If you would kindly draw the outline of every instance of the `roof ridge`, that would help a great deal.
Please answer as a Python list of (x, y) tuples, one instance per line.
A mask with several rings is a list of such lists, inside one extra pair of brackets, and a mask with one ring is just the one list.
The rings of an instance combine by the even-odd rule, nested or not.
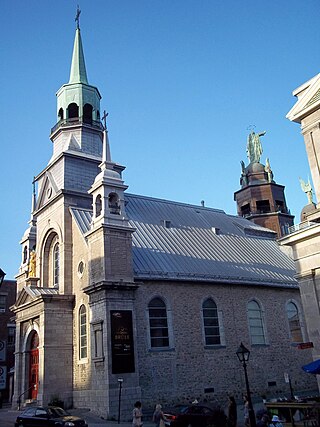
[(190, 207), (203, 210), (208, 210), (222, 213), (228, 215), (224, 210), (218, 208), (208, 207), (200, 205), (196, 205), (184, 202), (172, 201), (172, 200), (157, 198), (157, 197), (141, 195), (137, 194), (129, 193), (125, 192), (125, 197), (127, 196), (137, 198), (148, 200), (156, 201), (162, 203), (169, 203), (175, 205), (180, 205), (188, 207)]

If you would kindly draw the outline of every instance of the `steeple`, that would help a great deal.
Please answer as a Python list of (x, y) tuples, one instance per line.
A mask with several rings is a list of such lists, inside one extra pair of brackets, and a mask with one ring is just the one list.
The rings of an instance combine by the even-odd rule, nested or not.
[(100, 120), (100, 104), (101, 96), (97, 88), (88, 83), (86, 68), (79, 23), (80, 10), (78, 8), (76, 18), (77, 24), (75, 34), (71, 65), (69, 82), (61, 87), (57, 93), (57, 122), (51, 131), (51, 139), (54, 144), (53, 149), (53, 155), (49, 163), (51, 163), (60, 156), (62, 152), (70, 152), (84, 155), (94, 157), (97, 161), (101, 162), (102, 140), (102, 126)]
[(78, 28), (77, 26), (74, 42), (73, 52), (72, 59), (70, 74), (69, 84), (78, 83), (88, 84), (87, 74), (86, 71), (84, 55), (83, 51), (81, 35), (79, 26)]

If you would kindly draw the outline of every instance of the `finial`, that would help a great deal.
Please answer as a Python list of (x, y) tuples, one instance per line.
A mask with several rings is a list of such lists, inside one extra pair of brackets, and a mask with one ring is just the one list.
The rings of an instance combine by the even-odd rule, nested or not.
[(104, 115), (103, 113), (102, 119), (104, 123), (103, 122), (104, 130), (107, 130), (106, 119), (108, 117), (109, 113), (107, 113), (104, 109)]
[(81, 11), (78, 4), (77, 6), (77, 10), (75, 18), (76, 24), (76, 28), (78, 29), (81, 27), (79, 26), (80, 18)]

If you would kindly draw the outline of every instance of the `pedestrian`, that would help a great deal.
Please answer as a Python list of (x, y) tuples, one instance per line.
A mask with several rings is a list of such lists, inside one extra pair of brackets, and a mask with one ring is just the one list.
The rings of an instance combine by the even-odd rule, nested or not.
[(269, 423), (269, 418), (267, 413), (265, 413), (260, 417), (262, 418), (256, 418), (258, 419), (257, 424), (256, 422), (257, 427), (268, 427)]
[(249, 403), (248, 398), (245, 394), (244, 397), (244, 423), (245, 427), (249, 427), (250, 426), (249, 409)]
[(283, 425), (281, 421), (277, 415), (273, 415), (271, 422), (269, 426), (270, 427), (283, 427)]
[(227, 421), (228, 427), (236, 427), (237, 425), (237, 407), (234, 396), (228, 396), (229, 400), (228, 407), (228, 417)]
[(142, 412), (141, 407), (142, 409), (142, 405), (140, 401), (138, 401), (134, 403), (133, 416), (132, 426), (135, 427), (140, 427), (143, 425), (142, 420)]
[(153, 414), (153, 418), (152, 419), (156, 426), (157, 427), (164, 427), (165, 425), (164, 420), (165, 418), (163, 413), (161, 404), (157, 404), (155, 408), (155, 410)]

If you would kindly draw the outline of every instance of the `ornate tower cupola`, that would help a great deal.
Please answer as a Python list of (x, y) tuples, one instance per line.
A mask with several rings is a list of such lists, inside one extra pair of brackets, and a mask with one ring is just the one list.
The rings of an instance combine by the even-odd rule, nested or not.
[(267, 157), (265, 165), (259, 162), (263, 151), (260, 138), (267, 132), (257, 133), (253, 131), (248, 135), (247, 146), (247, 154), (249, 161), (249, 165), (245, 167), (245, 163), (241, 161), (242, 172), (240, 179), (241, 189), (234, 193), (234, 199), (237, 204), (237, 213), (259, 225), (270, 229), (276, 232), (278, 237), (280, 237), (287, 233), (288, 227), (292, 226), (294, 217), (290, 213), (287, 207), (284, 192), (284, 186), (275, 183), (269, 160)]
[(94, 255), (90, 263), (91, 269), (91, 279), (92, 283), (99, 283), (109, 281), (120, 281), (123, 283), (132, 283), (133, 279), (132, 252), (132, 234), (134, 230), (130, 225), (125, 210), (125, 206), (124, 193), (127, 187), (121, 178), (121, 171), (125, 168), (111, 161), (111, 157), (106, 122), (107, 113), (104, 113), (103, 150), (102, 161), (99, 166), (101, 171), (96, 177), (94, 182), (89, 191), (93, 199), (93, 212), (91, 229), (86, 235), (89, 247), (89, 252)]
[[(81, 152), (90, 156), (101, 157), (101, 137), (100, 104), (101, 96), (97, 88), (89, 84), (88, 81), (83, 50), (79, 21), (80, 10), (78, 8), (76, 19), (77, 24), (74, 42), (69, 82), (61, 87), (57, 93), (57, 124), (51, 129), (51, 139), (54, 144), (54, 152), (51, 161), (58, 157), (60, 153), (68, 150)], [(99, 138), (94, 137), (94, 133), (83, 138), (82, 131), (85, 128), (100, 133)]]
[(31, 256), (32, 253), (35, 249), (36, 245), (37, 223), (34, 214), (36, 203), (35, 181), (33, 181), (32, 205), (31, 208), (31, 216), (29, 222), (29, 227), (25, 232), (20, 242), (22, 249), (22, 258), (20, 266), (20, 273), (24, 272), (28, 273)]
[(124, 192), (128, 187), (121, 178), (121, 172), (125, 167), (118, 165), (111, 160), (110, 148), (106, 123), (107, 114), (104, 111), (103, 151), (101, 164), (99, 165), (101, 172), (97, 175), (93, 184), (89, 192), (93, 197), (93, 209), (92, 228), (96, 228), (101, 225), (117, 225), (123, 227), (127, 227), (129, 226), (125, 211)]

